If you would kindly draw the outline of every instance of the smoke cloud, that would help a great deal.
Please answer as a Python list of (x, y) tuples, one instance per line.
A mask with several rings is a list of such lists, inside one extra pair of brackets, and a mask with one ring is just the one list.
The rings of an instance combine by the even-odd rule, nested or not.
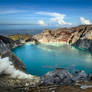
[(29, 74), (27, 74), (15, 68), (13, 64), (9, 59), (9, 57), (1, 58), (0, 56), (0, 74), (6, 74), (11, 75), (9, 76), (13, 78), (24, 79), (33, 79), (33, 76)]

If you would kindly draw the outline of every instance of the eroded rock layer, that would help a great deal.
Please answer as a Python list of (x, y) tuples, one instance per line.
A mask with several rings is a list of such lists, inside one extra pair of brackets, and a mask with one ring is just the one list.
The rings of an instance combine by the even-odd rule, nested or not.
[(88, 49), (88, 50), (92, 52), (92, 25), (81, 25), (81, 26), (69, 28), (62, 28), (54, 30), (45, 29), (42, 33), (35, 35), (32, 37), (35, 39), (39, 42), (42, 43), (63, 43), (68, 44), (79, 47), (80, 48)]

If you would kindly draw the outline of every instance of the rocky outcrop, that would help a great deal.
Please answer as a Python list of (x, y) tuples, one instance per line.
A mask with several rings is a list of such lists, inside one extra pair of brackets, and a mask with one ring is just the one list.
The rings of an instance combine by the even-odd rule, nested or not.
[(35, 39), (40, 43), (62, 43), (69, 44), (73, 46), (80, 47), (78, 48), (83, 48), (89, 50), (91, 53), (92, 51), (92, 25), (81, 25), (81, 26), (69, 28), (62, 28), (54, 30), (45, 29), (42, 33), (35, 35), (32, 37)]
[[(92, 26), (83, 26), (85, 27), (81, 29), (73, 34), (74, 38), (73, 38), (71, 43), (72, 45), (77, 47), (86, 49), (90, 51), (91, 53), (92, 51)], [(78, 39), (76, 41), (75, 38), (78, 37)]]
[[(39, 77), (35, 76), (33, 76), (26, 74), (25, 69), (26, 71), (26, 68), (23, 62), (15, 55), (14, 56), (14, 52), (13, 54), (10, 49), (10, 45), (14, 42), (15, 43), (11, 46), (13, 47), (13, 45), (16, 44), (15, 41), (10, 40), (12, 39), (5, 39), (7, 38), (3, 36), (3, 39), (1, 36), (0, 41), (0, 60), (6, 57), (10, 58), (9, 59), (9, 61), (7, 61), (9, 65), (9, 67), (6, 66), (7, 63), (4, 63), (5, 66), (1, 67), (5, 69), (1, 69), (0, 72), (0, 92), (28, 92), (30, 86), (31, 87), (35, 87), (38, 83), (40, 79)], [(15, 72), (12, 78), (11, 73), (12, 73), (13, 75), (13, 72)], [(4, 61), (0, 61), (0, 64), (4, 64), (2, 62)], [(18, 74), (18, 76), (15, 75)], [(25, 76), (25, 78), (22, 77)], [(2, 70), (2, 74), (1, 72)], [(19, 77), (20, 75), (20, 79)], [(8, 72), (5, 72), (6, 71)]]
[(72, 75), (65, 69), (57, 69), (54, 71), (48, 72), (48, 73), (41, 77), (41, 84), (46, 85), (54, 85), (52, 84), (56, 85), (65, 84), (70, 84), (71, 83)]
[(4, 42), (7, 46), (9, 48), (10, 48), (14, 47), (16, 43), (14, 43), (16, 42), (11, 39), (5, 36), (0, 35), (0, 40)]
[(39, 43), (36, 39), (32, 38), (25, 41), (27, 43), (35, 44), (39, 44)]
[(16, 44), (14, 47), (24, 45), (25, 43), (38, 44), (38, 41), (36, 39), (32, 38), (32, 35), (26, 34), (17, 34), (13, 35), (8, 35), (8, 38), (12, 39)]
[(47, 73), (41, 77), (41, 81), (40, 84), (43, 85), (72, 85), (74, 83), (83, 81), (81, 82), (85, 81), (83, 82), (90, 80), (88, 79), (92, 77), (88, 77), (88, 75), (83, 71), (75, 71), (74, 73), (70, 73), (67, 69), (59, 68), (58, 68), (54, 71), (52, 71)]
[(38, 34), (32, 37), (35, 39), (39, 42), (42, 43), (48, 43), (55, 42), (59, 43), (62, 42), (67, 43), (68, 42), (68, 38), (69, 38), (71, 34), (64, 30), (62, 31), (57, 31), (59, 30), (55, 31), (57, 30), (53, 31), (49, 30), (50, 29), (46, 29), (40, 34)]
[[(15, 54), (11, 52), (9, 47), (7, 46), (10, 46), (6, 44), (11, 44), (12, 43), (8, 43), (8, 39), (7, 40), (5, 43), (3, 41), (5, 40), (0, 40), (0, 55), (3, 59), (5, 57), (9, 57), (9, 58), (13, 63), (16, 68), (21, 70), (25, 71), (26, 68), (23, 62), (15, 55), (13, 55)], [(7, 42), (7, 43), (6, 43), (6, 42)]]
[(7, 52), (1, 55), (2, 58), (7, 57), (9, 57), (9, 60), (12, 61), (13, 65), (17, 68), (15, 69), (18, 69), (25, 72), (26, 68), (25, 64), (13, 53), (10, 51)]
[(8, 35), (8, 39), (9, 38), (15, 41), (20, 40), (27, 40), (32, 38), (32, 35), (26, 34), (17, 34), (13, 35)]
[(19, 40), (14, 40), (6, 36), (4, 36), (0, 35), (0, 42), (1, 44), (1, 40), (6, 46), (6, 47), (2, 44), (3, 46), (1, 47), (5, 48), (4, 47), (9, 49), (16, 48), (14, 47), (20, 46), (25, 44), (21, 42), (23, 41)]

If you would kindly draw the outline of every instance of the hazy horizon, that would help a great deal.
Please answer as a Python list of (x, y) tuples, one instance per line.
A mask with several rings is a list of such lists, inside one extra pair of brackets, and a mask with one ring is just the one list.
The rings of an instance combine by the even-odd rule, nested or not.
[(47, 28), (50, 29), (54, 29), (68, 27), (66, 28), (73, 27), (81, 25), (88, 25), (92, 24), (92, 16), (91, 18), (92, 12), (92, 1), (88, 0), (43, 0), (23, 0), (0, 0), (0, 34), (8, 34), (21, 33), (19, 32), (26, 33), (30, 33), (34, 34), (38, 33)]
[(88, 0), (43, 0), (45, 1), (41, 0), (36, 1), (38, 0), (0, 0), (0, 24), (17, 24), (24, 25), (22, 24), (29, 25), (36, 25), (48, 27), (48, 28), (52, 26), (54, 27), (55, 26), (59, 26), (56, 28), (61, 27), (70, 27), (79, 25), (84, 24), (88, 24), (86, 25), (92, 24), (92, 16), (91, 18), (92, 12), (92, 1)]

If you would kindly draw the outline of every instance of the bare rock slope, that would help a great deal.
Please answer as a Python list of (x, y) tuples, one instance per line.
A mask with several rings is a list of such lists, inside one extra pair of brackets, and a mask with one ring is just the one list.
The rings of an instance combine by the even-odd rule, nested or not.
[(35, 35), (32, 37), (35, 39), (39, 42), (42, 43), (63, 43), (68, 44), (79, 47), (80, 48), (88, 49), (91, 53), (92, 51), (92, 25), (81, 25), (81, 26), (69, 28), (62, 28), (54, 30), (45, 29), (42, 33)]

